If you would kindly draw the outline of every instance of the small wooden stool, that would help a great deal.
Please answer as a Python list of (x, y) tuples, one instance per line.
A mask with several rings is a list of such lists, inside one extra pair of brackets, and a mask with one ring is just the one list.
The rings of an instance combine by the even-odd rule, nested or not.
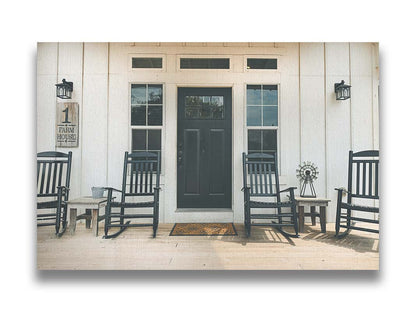
[[(94, 236), (98, 236), (98, 222), (102, 220), (105, 216), (99, 216), (99, 209), (106, 206), (107, 199), (106, 197), (98, 198), (93, 198), (90, 196), (85, 196), (69, 201), (68, 204), (68, 208), (70, 212), (69, 232), (72, 236), (75, 232), (76, 226), (76, 221), (82, 219), (86, 219), (86, 228), (91, 228), (92, 224), (92, 231)], [(85, 214), (77, 215), (77, 209), (85, 208), (86, 211)]]
[[(321, 233), (326, 233), (326, 208), (331, 200), (324, 198), (316, 198), (302, 197), (296, 196), (295, 199), (298, 210), (299, 228), (299, 232), (304, 232), (304, 222), (305, 216), (311, 217), (312, 225), (316, 225), (316, 217), (320, 218)], [(309, 212), (304, 212), (304, 207), (308, 207), (310, 208)], [(319, 206), (319, 212), (316, 212), (316, 206)]]

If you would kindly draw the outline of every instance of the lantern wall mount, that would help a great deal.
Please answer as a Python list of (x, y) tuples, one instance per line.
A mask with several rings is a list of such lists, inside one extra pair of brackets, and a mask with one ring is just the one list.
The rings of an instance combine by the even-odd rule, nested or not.
[(351, 86), (346, 84), (344, 80), (343, 79), (340, 83), (336, 83), (334, 84), (334, 88), (336, 96), (336, 100), (346, 100), (350, 98), (350, 90)]
[(56, 89), (56, 95), (58, 98), (65, 99), (70, 99), (72, 98), (73, 86), (73, 82), (66, 81), (65, 79), (62, 79), (62, 83), (56, 84), (55, 83)]

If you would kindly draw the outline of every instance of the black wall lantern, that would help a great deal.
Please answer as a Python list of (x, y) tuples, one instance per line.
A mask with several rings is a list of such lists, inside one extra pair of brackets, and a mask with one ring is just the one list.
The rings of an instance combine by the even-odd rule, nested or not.
[(345, 84), (344, 80), (343, 80), (339, 83), (335, 83), (334, 86), (335, 91), (336, 95), (336, 100), (345, 100), (350, 98), (350, 90), (351, 86)]
[(60, 83), (55, 85), (56, 87), (56, 96), (62, 99), (71, 99), (72, 95), (73, 87), (73, 82), (69, 82), (64, 79), (63, 78), (62, 83)]

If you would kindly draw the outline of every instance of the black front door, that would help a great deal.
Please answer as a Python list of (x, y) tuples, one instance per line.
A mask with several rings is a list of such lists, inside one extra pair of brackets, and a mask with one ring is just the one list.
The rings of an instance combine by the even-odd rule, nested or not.
[(178, 125), (177, 158), (177, 190), (178, 208), (231, 208), (231, 117), (231, 88), (178, 88)]

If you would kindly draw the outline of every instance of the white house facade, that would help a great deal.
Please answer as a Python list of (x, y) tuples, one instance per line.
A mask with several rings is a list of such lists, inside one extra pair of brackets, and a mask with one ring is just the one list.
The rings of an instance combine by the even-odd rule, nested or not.
[[(331, 200), (327, 210), (328, 222), (335, 222), (336, 194), (334, 188), (347, 186), (348, 151), (379, 150), (379, 43), (197, 43), (39, 43), (37, 51), (37, 151), (73, 151), (70, 199), (91, 194), (91, 187), (98, 186), (121, 188), (124, 152), (138, 150), (161, 151), (160, 223), (189, 222), (228, 222), (243, 223), (244, 214), (242, 153), (252, 151), (277, 152), (281, 188), (292, 186), (300, 187), (295, 170), (304, 162), (310, 161), (318, 166), (319, 174), (314, 184), (317, 195)], [(75, 146), (61, 147), (57, 142), (57, 119), (60, 113), (59, 105), (67, 102), (78, 103), (78, 136)], [(208, 153), (225, 164), (220, 173), (209, 167), (204, 169), (207, 174), (195, 174), (209, 164), (202, 158), (185, 169), (182, 163), (183, 143), (195, 144), (196, 153)], [(183, 194), (202, 184), (221, 189), (226, 196), (218, 201), (202, 197), (192, 206), (183, 198)], [(57, 99), (55, 85), (63, 79), (73, 82), (72, 99)], [(346, 100), (335, 100), (334, 84), (342, 81), (351, 86), (351, 97)], [(189, 184), (178, 182), (178, 174), (189, 178)], [(213, 125), (221, 122), (224, 131), (217, 131)], [(183, 129), (189, 129), (183, 137)]]

